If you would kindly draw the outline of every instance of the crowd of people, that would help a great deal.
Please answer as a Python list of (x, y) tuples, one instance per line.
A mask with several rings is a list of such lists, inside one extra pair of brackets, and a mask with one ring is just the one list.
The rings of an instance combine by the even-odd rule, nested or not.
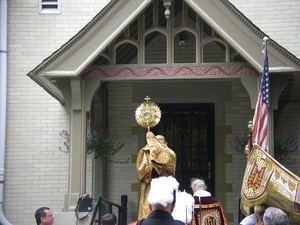
[[(203, 225), (227, 225), (227, 219), (225, 211), (221, 203), (206, 190), (206, 185), (204, 180), (199, 178), (195, 178), (191, 180), (191, 187), (193, 191), (193, 196), (187, 193), (178, 191), (178, 183), (175, 178), (176, 154), (167, 146), (167, 142), (164, 136), (160, 135), (154, 136), (153, 132), (148, 132), (146, 136), (147, 145), (139, 151), (136, 164), (138, 176), (142, 186), (140, 200), (138, 219), (134, 224), (141, 225), (155, 225), (164, 222), (164, 224), (178, 224)], [(264, 205), (255, 207), (255, 213), (247, 219), (252, 218), (253, 224), (240, 224), (247, 225), (287, 225), (289, 221), (287, 214), (280, 209), (273, 207), (266, 208)], [(174, 184), (172, 187), (168, 184)]]
[[(227, 224), (226, 215), (222, 206), (209, 192), (205, 190), (206, 186), (202, 179), (194, 179), (191, 184), (194, 194), (192, 195), (185, 192), (179, 192), (178, 189), (179, 184), (175, 178), (171, 176), (167, 177), (161, 176), (163, 177), (155, 178), (151, 181), (150, 191), (148, 195), (148, 201), (150, 212), (148, 216), (140, 220), (130, 223), (130, 225), (157, 225), (161, 224), (168, 225), (219, 225)], [(254, 213), (249, 216), (244, 218), (240, 223), (240, 225), (289, 225), (289, 218), (285, 212), (278, 208), (272, 207), (268, 207), (265, 205), (259, 205), (254, 207)], [(52, 225), (54, 222), (54, 217), (49, 207), (40, 207), (35, 213), (36, 225)], [(117, 217), (112, 213), (105, 213), (101, 219), (101, 225), (117, 225)]]
[[(161, 135), (154, 136), (152, 132), (148, 132), (146, 136), (147, 144), (139, 151), (136, 164), (138, 176), (141, 182), (141, 192), (139, 208), (138, 220), (128, 225), (220, 225), (227, 225), (227, 219), (225, 211), (221, 203), (207, 191), (207, 187), (204, 179), (198, 178), (191, 179), (191, 187), (193, 195), (178, 190), (179, 184), (175, 177), (176, 154), (167, 145), (166, 139)], [(263, 205), (254, 206), (254, 213), (244, 218), (238, 225), (289, 225), (289, 219), (286, 213), (278, 208)], [(37, 225), (52, 225), (54, 222), (54, 217), (49, 207), (41, 207), (36, 211), (35, 216)], [(101, 225), (117, 225), (117, 217), (111, 213), (105, 213), (101, 219)]]

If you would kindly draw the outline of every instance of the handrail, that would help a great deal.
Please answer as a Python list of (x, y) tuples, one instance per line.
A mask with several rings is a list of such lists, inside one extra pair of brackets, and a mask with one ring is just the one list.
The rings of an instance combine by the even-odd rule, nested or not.
[[(101, 221), (103, 202), (108, 204), (109, 207), (108, 210), (109, 213), (112, 213), (113, 206), (117, 208), (118, 212), (118, 220), (117, 224), (120, 225), (127, 225), (127, 205), (128, 199), (127, 195), (122, 195), (121, 198), (121, 205), (119, 205), (104, 198), (100, 196), (94, 209), (89, 225), (93, 225), (95, 223), (101, 224)], [(97, 212), (98, 214), (98, 220), (96, 220)]]

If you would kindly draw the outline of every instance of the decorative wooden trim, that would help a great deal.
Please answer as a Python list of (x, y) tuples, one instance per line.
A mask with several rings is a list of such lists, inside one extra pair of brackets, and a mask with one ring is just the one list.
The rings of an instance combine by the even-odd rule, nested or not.
[(191, 78), (213, 76), (232, 76), (253, 75), (257, 76), (258, 72), (250, 66), (244, 65), (231, 65), (229, 66), (173, 66), (151, 67), (103, 67), (93, 68), (86, 71), (83, 75), (84, 78), (141, 78), (145, 79), (150, 78)]

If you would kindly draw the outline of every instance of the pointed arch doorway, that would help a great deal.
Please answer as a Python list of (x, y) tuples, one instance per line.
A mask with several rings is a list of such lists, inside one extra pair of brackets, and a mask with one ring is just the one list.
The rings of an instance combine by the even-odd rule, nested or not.
[(186, 190), (186, 192), (192, 193), (190, 186), (190, 178), (200, 177), (204, 178), (207, 184), (209, 190), (214, 196), (214, 180), (215, 174), (214, 151), (214, 104), (210, 103), (205, 104), (159, 104), (162, 114), (161, 121), (153, 130), (155, 134), (162, 134), (167, 138), (168, 146), (175, 151), (177, 156), (176, 177), (180, 184), (180, 190)]

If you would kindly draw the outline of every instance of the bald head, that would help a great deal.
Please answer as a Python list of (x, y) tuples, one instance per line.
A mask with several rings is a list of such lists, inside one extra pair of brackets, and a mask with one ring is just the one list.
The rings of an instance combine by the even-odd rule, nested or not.
[(165, 137), (161, 135), (156, 135), (156, 138), (166, 145), (167, 145), (167, 142)]

